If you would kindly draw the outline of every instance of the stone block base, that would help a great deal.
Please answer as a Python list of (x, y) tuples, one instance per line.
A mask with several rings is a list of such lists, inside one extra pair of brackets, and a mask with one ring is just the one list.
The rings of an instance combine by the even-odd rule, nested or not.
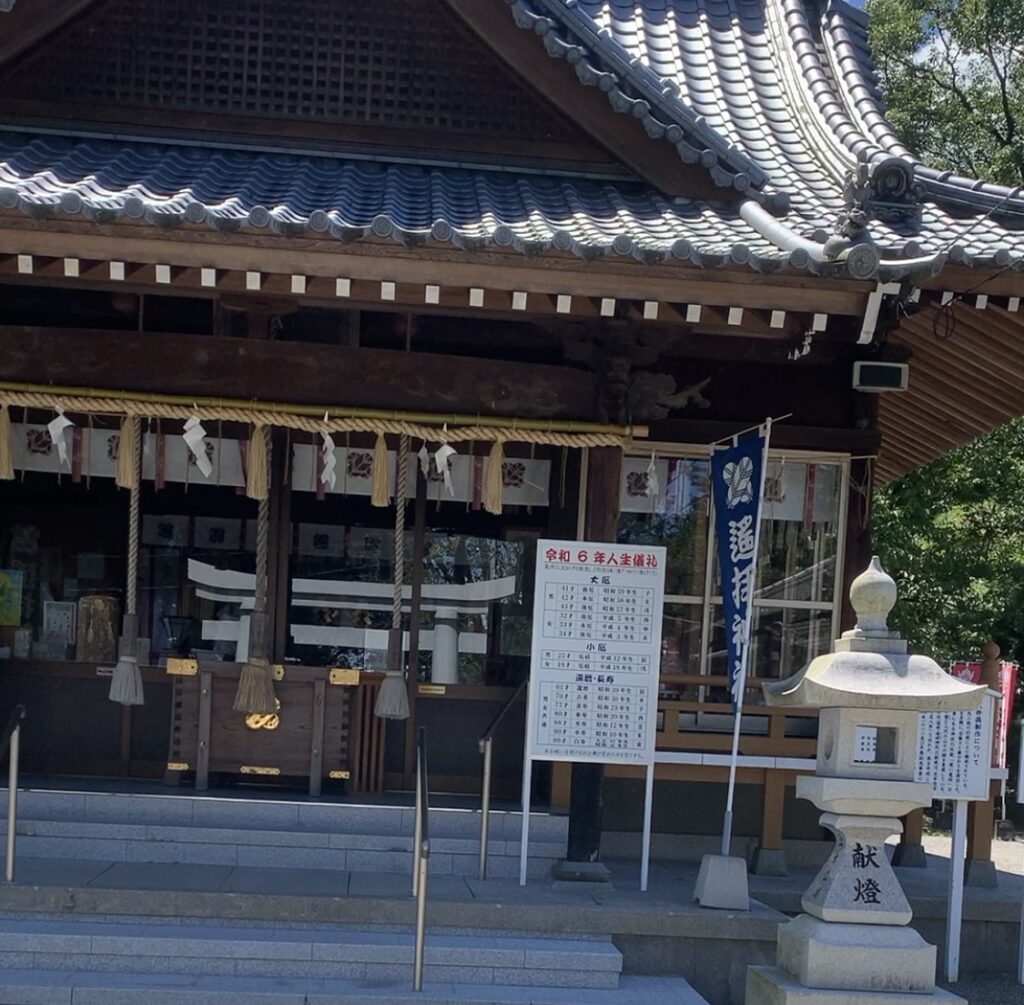
[(775, 967), (753, 966), (748, 968), (745, 1005), (968, 1005), (967, 1000), (939, 988), (929, 994), (876, 991), (813, 989), (801, 985), (792, 977)]
[(778, 967), (808, 988), (908, 992), (925, 995), (935, 989), (936, 948), (928, 943), (914, 930), (906, 927), (857, 924), (829, 924), (805, 914), (778, 927)]
[(750, 910), (747, 865), (745, 859), (733, 856), (705, 855), (702, 861), (695, 889), (694, 897), (703, 907), (743, 911)]
[(927, 858), (923, 846), (919, 844), (907, 844), (899, 843), (894, 850), (891, 862), (894, 867), (909, 868), (927, 868)]
[(610, 883), (611, 875), (610, 870), (601, 862), (576, 862), (564, 860), (552, 866), (552, 874), (555, 881), (581, 883)]
[(989, 860), (977, 859), (968, 859), (965, 868), (965, 886), (992, 889), (998, 888), (997, 870), (993, 862)]
[(782, 877), (788, 876), (786, 857), (783, 849), (766, 849), (758, 846), (753, 853), (750, 870), (754, 875)]

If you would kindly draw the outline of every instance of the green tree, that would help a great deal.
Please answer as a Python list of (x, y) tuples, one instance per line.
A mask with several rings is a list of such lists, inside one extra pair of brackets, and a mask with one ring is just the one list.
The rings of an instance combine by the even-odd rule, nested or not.
[(900, 588), (900, 599), (891, 619), (917, 651), (929, 653), (941, 662), (962, 658), (980, 658), (980, 646), (991, 638), (1000, 645), (1005, 658), (1024, 662), (1024, 423), (1017, 421), (994, 431), (876, 492), (873, 516), (873, 545)]
[(969, 176), (1016, 186), (1024, 181), (1024, 0), (868, 0), (866, 7), (871, 16), (870, 36), (891, 123), (905, 144), (933, 165)]
[[(876, 551), (900, 586), (900, 600), (892, 620), (916, 649), (940, 660), (980, 657), (980, 646), (990, 638), (1000, 645), (1004, 658), (1024, 663), (1024, 418), (982, 437), (875, 493), (872, 532)], [(867, 0), (871, 43), (889, 119), (901, 140), (928, 163), (964, 175), (1016, 187), (1024, 181), (1024, 0)], [(1017, 712), (1024, 702), (1024, 682), (1018, 685)], [(1020, 737), (1011, 738), (1011, 758)]]

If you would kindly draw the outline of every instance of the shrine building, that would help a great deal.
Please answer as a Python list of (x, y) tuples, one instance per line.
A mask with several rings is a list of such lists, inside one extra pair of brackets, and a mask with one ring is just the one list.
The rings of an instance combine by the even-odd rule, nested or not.
[[(884, 116), (863, 13), (841, 0), (294, 0), (105, 0), (6, 1), (0, 8), (0, 474), (0, 708), (27, 706), (22, 769), (35, 780), (99, 779), (368, 801), (413, 789), (416, 728), (430, 736), (432, 792), (478, 796), (481, 732), (509, 705), (495, 738), (494, 796), (514, 804), (520, 790), (537, 540), (585, 541), (667, 549), (654, 811), (656, 833), (713, 838), (719, 832), (732, 727), (708, 478), (712, 445), (774, 418), (758, 564), (752, 658), (741, 741), (736, 836), (770, 850), (818, 833), (815, 810), (794, 800), (796, 776), (814, 769), (816, 712), (763, 704), (762, 682), (792, 675), (848, 628), (848, 581), (867, 564), (872, 491), (1024, 412), (1024, 194), (930, 168), (899, 142)], [(559, 812), (576, 803), (568, 857), (594, 857), (602, 830), (628, 848), (640, 827), (641, 769), (537, 764), (533, 805)], [(108, 695), (127, 638), (140, 668), (145, 703), (121, 705)], [(270, 667), (276, 707), (237, 710), (244, 666)], [(387, 670), (406, 672), (408, 719), (374, 714)]]

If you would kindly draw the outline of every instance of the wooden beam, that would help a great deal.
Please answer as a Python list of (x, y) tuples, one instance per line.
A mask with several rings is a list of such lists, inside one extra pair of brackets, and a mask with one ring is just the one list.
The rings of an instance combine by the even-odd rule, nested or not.
[(22, 0), (0, 18), (0, 66), (10, 63), (44, 41), (75, 18), (97, 5), (97, 0)]
[(445, 355), (213, 336), (77, 329), (0, 327), (4, 379), (11, 381), (118, 388), (135, 391), (278, 401), (284, 386), (295, 403), (377, 408), (519, 416), (526, 418), (593, 418), (595, 397), (593, 374), (564, 367)]
[(40, 221), (0, 213), (0, 256), (37, 255), (59, 258), (72, 254), (84, 259), (115, 259), (147, 265), (162, 263), (181, 267), (208, 268), (286, 277), (300, 272), (311, 279), (322, 277), (333, 301), (335, 279), (366, 280), (376, 286), (363, 299), (379, 301), (379, 282), (386, 280), (423, 287), (430, 283), (453, 287), (604, 298), (766, 309), (862, 316), (871, 283), (824, 280), (798, 273), (770, 277), (744, 270), (704, 270), (677, 262), (653, 266), (617, 256), (586, 263), (571, 255), (527, 256), (497, 249), (468, 253), (446, 247), (428, 246), (412, 249), (391, 243), (347, 245), (331, 240), (255, 235), (227, 235), (211, 230), (166, 233), (144, 224), (103, 226), (70, 220)]
[[(780, 449), (809, 450), (860, 455), (876, 453), (879, 447), (879, 435), (877, 431), (824, 427), (800, 426), (780, 422), (772, 428), (772, 446)], [(730, 436), (744, 427), (746, 423), (709, 420), (667, 419), (650, 423), (649, 441), (701, 444), (712, 443)]]

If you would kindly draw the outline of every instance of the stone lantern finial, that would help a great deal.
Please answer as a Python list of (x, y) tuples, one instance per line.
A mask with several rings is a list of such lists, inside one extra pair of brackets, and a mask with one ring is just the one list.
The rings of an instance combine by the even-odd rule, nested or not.
[(893, 637), (887, 626), (887, 619), (897, 600), (897, 590), (895, 582), (883, 569), (878, 556), (873, 556), (869, 567), (852, 581), (850, 588), (850, 602), (858, 618), (854, 631), (858, 637)]

